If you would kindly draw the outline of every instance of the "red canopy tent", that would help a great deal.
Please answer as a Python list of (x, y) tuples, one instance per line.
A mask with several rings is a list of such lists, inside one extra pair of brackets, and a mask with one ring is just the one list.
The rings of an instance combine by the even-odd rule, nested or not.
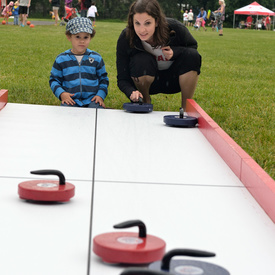
[[(269, 15), (270, 16), (275, 16), (275, 12), (272, 11), (262, 6), (255, 1), (255, 2), (252, 3), (248, 5), (234, 11), (233, 27), (234, 29), (235, 21), (235, 14), (248, 15), (257, 15), (257, 20), (259, 15), (265, 16)], [(273, 23), (274, 25), (274, 22)]]

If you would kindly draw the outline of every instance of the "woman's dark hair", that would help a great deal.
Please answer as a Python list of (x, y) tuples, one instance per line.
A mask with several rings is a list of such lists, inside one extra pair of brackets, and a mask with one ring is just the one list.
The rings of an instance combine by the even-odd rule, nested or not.
[(134, 46), (134, 42), (133, 42), (135, 35), (134, 25), (133, 20), (133, 16), (137, 13), (146, 13), (155, 19), (157, 25), (153, 36), (153, 39), (155, 46), (164, 46), (168, 43), (169, 39), (169, 28), (164, 14), (157, 0), (138, 0), (134, 2), (133, 3), (130, 7), (128, 15), (128, 24), (126, 30), (126, 35), (130, 42), (130, 46), (132, 47)]

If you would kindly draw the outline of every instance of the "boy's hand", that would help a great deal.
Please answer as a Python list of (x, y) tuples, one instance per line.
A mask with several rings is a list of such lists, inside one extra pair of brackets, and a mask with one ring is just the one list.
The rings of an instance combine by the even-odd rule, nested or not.
[(73, 94), (71, 94), (67, 92), (62, 92), (60, 96), (62, 104), (66, 103), (68, 105), (74, 105), (75, 103), (75, 102), (71, 97), (75, 95)]
[(98, 104), (104, 108), (106, 108), (104, 102), (104, 100), (99, 96), (94, 96), (92, 100), (90, 101), (95, 101), (95, 103), (100, 103)]

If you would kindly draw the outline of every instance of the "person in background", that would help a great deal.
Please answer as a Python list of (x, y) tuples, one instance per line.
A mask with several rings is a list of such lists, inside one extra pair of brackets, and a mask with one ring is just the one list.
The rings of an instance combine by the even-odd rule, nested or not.
[(93, 27), (95, 27), (95, 21), (96, 15), (99, 16), (99, 15), (97, 11), (96, 3), (94, 2), (92, 2), (91, 5), (92, 6), (88, 9), (87, 16), (93, 23)]
[(266, 30), (270, 30), (271, 24), (271, 20), (270, 16), (266, 16), (265, 21), (265, 26)]
[(13, 7), (14, 6), (14, 2), (12, 1), (10, 2), (9, 3), (3, 10), (2, 13), (3, 17), (4, 15), (4, 19), (6, 23), (7, 25), (8, 23), (9, 16), (11, 16)]
[(214, 16), (212, 14), (209, 19), (210, 19), (210, 24), (209, 22), (208, 26), (211, 26), (212, 31), (215, 31), (216, 27), (216, 21)]
[(6, 0), (1, 0), (1, 9), (0, 7), (1, 12), (2, 12), (4, 8), (5, 8), (7, 3), (6, 4)]
[(220, 7), (214, 12), (219, 14), (219, 18), (216, 23), (217, 27), (219, 31), (219, 36), (223, 36), (223, 22), (225, 19), (225, 4), (224, 0), (219, 0), (219, 3)]
[(192, 11), (192, 10), (191, 8), (188, 14), (188, 26), (193, 26), (194, 15)]
[(87, 17), (87, 13), (88, 9), (91, 5), (91, 4), (90, 0), (78, 0), (78, 3), (80, 7), (80, 13), (81, 17)]
[(252, 16), (249, 15), (246, 20), (246, 27), (247, 29), (251, 29), (252, 23), (253, 23), (253, 19)]
[(14, 25), (19, 25), (19, 3), (17, 0), (14, 4), (12, 11), (12, 15), (14, 16)]
[(66, 18), (68, 14), (67, 9), (68, 11), (68, 7), (71, 11), (72, 5), (72, 0), (66, 0), (64, 1), (65, 7), (65, 16), (64, 17)]
[(69, 21), (66, 27), (66, 37), (71, 42), (72, 48), (58, 55), (53, 65), (50, 76), (49, 84), (54, 94), (61, 102), (61, 106), (98, 108), (105, 108), (104, 99), (107, 97), (109, 81), (102, 57), (96, 52), (88, 49), (91, 40), (96, 33), (92, 26), (92, 23), (90, 19), (82, 17), (77, 17), (70, 20)]
[(21, 24), (19, 25), (22, 27), (24, 27), (26, 24), (27, 17), (29, 12), (29, 8), (31, 4), (31, 0), (19, 0), (19, 15)]
[(185, 10), (184, 14), (183, 15), (183, 22), (186, 27), (188, 24), (188, 10)]
[(72, 8), (72, 0), (65, 0), (65, 7)]
[(198, 18), (200, 18), (201, 24), (201, 25), (205, 31), (207, 30), (205, 26), (205, 25), (207, 18), (207, 12), (203, 9), (205, 8), (201, 8), (199, 13), (197, 17)]
[(58, 24), (59, 17), (58, 13), (60, 6), (60, 0), (49, 0), (50, 4), (51, 2), (53, 12), (54, 14), (55, 22), (55, 26), (59, 25)]
[(263, 16), (262, 21), (262, 29), (265, 30), (266, 28), (266, 17)]
[(137, 102), (142, 98), (144, 103), (151, 103), (151, 95), (160, 93), (171, 94), (181, 92), (181, 106), (184, 110), (186, 106), (186, 99), (193, 97), (199, 76), (201, 64), (201, 57), (197, 50), (197, 42), (190, 33), (188, 29), (180, 22), (171, 18), (166, 18), (157, 0), (136, 0), (129, 9), (127, 26), (121, 33), (118, 39), (116, 56), (117, 74), (117, 83), (120, 90), (133, 102)]

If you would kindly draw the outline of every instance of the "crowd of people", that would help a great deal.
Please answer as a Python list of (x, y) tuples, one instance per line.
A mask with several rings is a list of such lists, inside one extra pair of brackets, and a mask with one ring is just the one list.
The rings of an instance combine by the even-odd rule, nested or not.
[[(192, 9), (188, 10), (186, 10), (183, 14), (183, 22), (185, 26), (193, 26), (198, 29), (202, 27), (204, 31), (207, 31), (206, 25), (207, 21), (209, 22), (208, 26), (211, 26), (213, 31), (216, 27), (218, 31), (220, 36), (223, 36), (223, 23), (225, 19), (225, 2), (224, 0), (220, 0), (219, 3), (219, 8), (213, 12), (211, 13), (210, 9), (208, 12), (202, 7), (196, 17), (194, 19), (194, 15)], [(195, 19), (195, 24), (194, 22)]]
[(245, 21), (241, 21), (240, 20), (238, 28), (251, 29), (253, 26), (254, 24), (255, 28), (255, 29), (259, 30), (261, 29), (266, 30), (270, 30), (271, 28), (271, 19), (269, 15), (265, 16), (263, 16), (260, 18), (256, 17), (258, 18), (254, 21), (251, 15), (247, 16), (247, 17)]
[(194, 14), (191, 8), (189, 11), (187, 10), (186, 9), (183, 15), (183, 22), (185, 26), (193, 26)]
[[(31, 0), (19, 0), (15, 2), (11, 1), (6, 5), (6, 0), (1, 0), (1, 14), (4, 18), (1, 24), (11, 24), (11, 20), (9, 23), (9, 18), (11, 17), (14, 19), (13, 22), (14, 25), (19, 25), (23, 28), (26, 24), (28, 15), (29, 15), (29, 9), (31, 4)], [(78, 15), (77, 9), (72, 6), (72, 0), (64, 0), (65, 8), (65, 14), (64, 18), (66, 18), (69, 14), (73, 16), (68, 16), (68, 19), (71, 19), (77, 16), (88, 17), (93, 23), (93, 27), (95, 24), (96, 16), (99, 16), (96, 5), (95, 1), (85, 0), (78, 0), (78, 6), (80, 10), (80, 15)], [(61, 6), (61, 0), (49, 0), (49, 4), (51, 5), (52, 10), (50, 13), (55, 21), (55, 25), (57, 26), (60, 19), (59, 15), (59, 11)]]
[[(205, 32), (207, 30), (206, 23), (214, 30), (217, 29), (221, 37), (223, 34), (223, 23), (225, 19), (225, 0), (219, 0), (219, 8), (215, 11), (211, 13), (207, 12), (202, 6), (197, 15), (194, 14), (192, 9), (185, 9), (183, 13), (183, 23), (185, 26), (198, 28), (202, 27)], [(17, 0), (16, 2), (10, 1), (7, 5), (5, 0), (1, 0), (1, 14), (4, 18), (4, 24), (10, 24), (8, 19), (12, 16), (14, 20), (13, 24), (24, 27), (29, 13), (29, 8), (31, 4), (31, 0)], [(71, 19), (76, 16), (87, 17), (93, 22), (93, 27), (95, 24), (96, 16), (99, 16), (95, 2), (90, 0), (78, 0), (77, 7), (81, 13), (78, 13), (77, 9), (72, 7), (73, 0), (64, 0), (65, 8), (65, 15), (63, 18)], [(250, 14), (245, 20), (239, 22), (238, 28), (243, 28), (250, 29), (253, 27), (256, 29), (260, 29), (271, 30), (271, 20), (270, 16), (262, 16), (262, 18), (256, 19), (254, 23), (251, 15)], [(61, 0), (49, 0), (52, 10), (50, 13), (55, 21), (55, 25), (58, 25), (58, 21), (60, 20), (59, 11), (61, 4)], [(68, 14), (73, 16), (68, 16)]]
[(24, 27), (26, 23), (30, 5), (31, 4), (31, 0), (20, 0), (15, 2), (11, 1), (6, 5), (3, 5), (5, 3), (2, 3), (2, 10), (1, 14), (4, 16), (4, 21), (3, 19), (2, 23), (9, 24), (9, 17), (13, 16), (13, 24), (15, 25), (19, 25), (19, 20), (20, 22), (20, 26)]

